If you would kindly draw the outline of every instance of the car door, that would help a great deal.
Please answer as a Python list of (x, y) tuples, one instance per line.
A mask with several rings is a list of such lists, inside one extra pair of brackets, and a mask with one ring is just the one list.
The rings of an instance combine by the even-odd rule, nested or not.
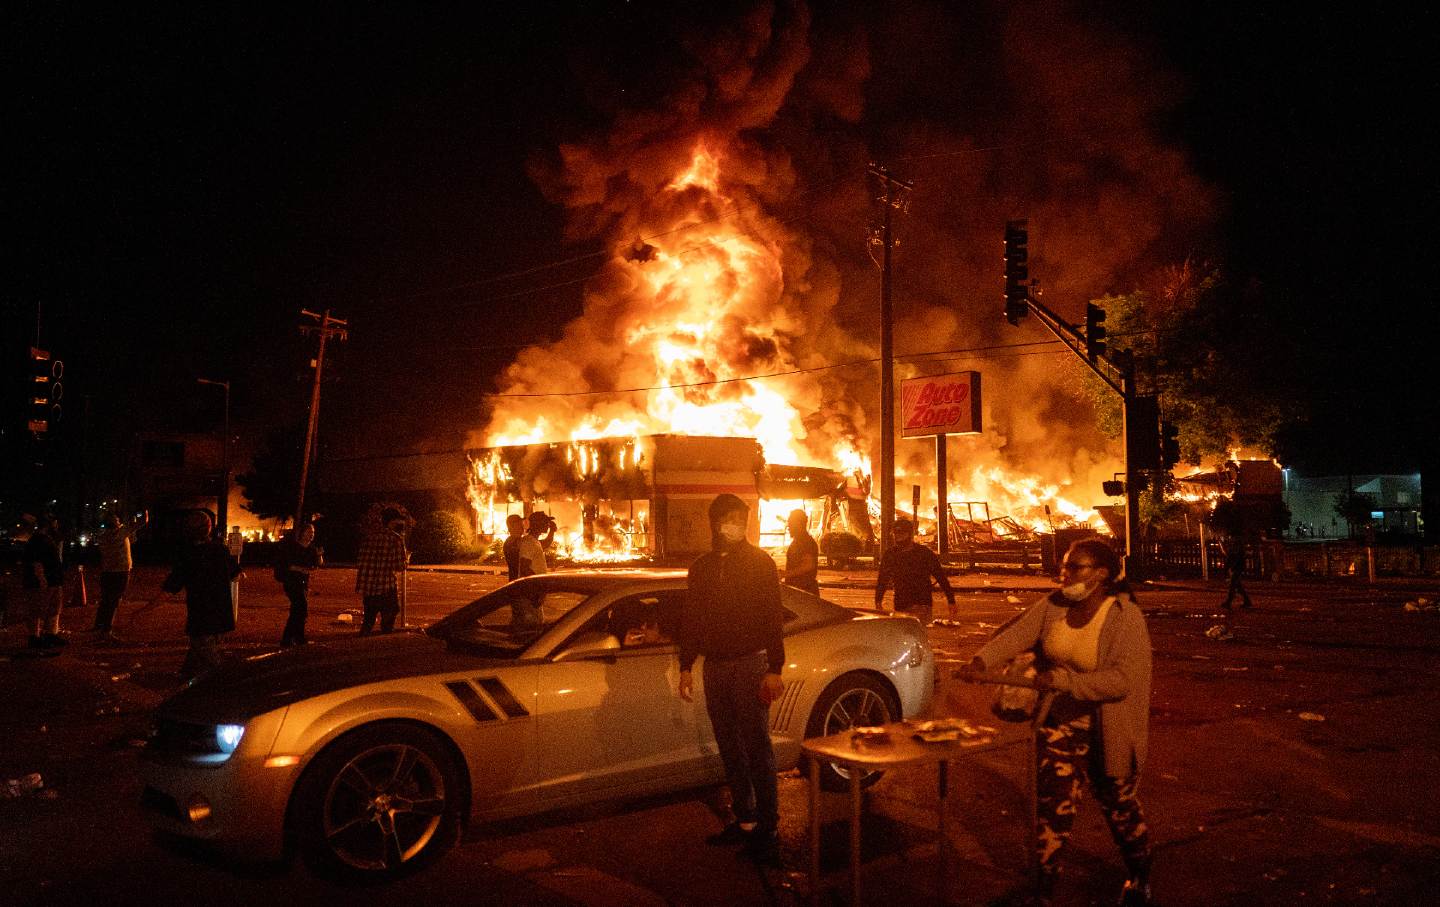
[(538, 794), (560, 798), (659, 790), (719, 775), (719, 762), (701, 695), (688, 704), (677, 696), (679, 676), (677, 648), (673, 641), (682, 591), (673, 590), (624, 596), (602, 610), (575, 635), (609, 631), (621, 644), (618, 650), (586, 659), (553, 661), (538, 668), (537, 703), (538, 750), (551, 775)]

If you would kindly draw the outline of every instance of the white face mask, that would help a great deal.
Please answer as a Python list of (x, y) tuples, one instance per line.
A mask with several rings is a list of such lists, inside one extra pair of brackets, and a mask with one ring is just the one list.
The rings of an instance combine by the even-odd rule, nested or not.
[(725, 540), (732, 543), (743, 540), (745, 536), (745, 528), (742, 524), (728, 523), (722, 523), (718, 528), (720, 536)]
[(1077, 581), (1061, 588), (1060, 592), (1065, 599), (1075, 602), (1081, 601), (1088, 597), (1093, 590), (1088, 584), (1082, 581)]

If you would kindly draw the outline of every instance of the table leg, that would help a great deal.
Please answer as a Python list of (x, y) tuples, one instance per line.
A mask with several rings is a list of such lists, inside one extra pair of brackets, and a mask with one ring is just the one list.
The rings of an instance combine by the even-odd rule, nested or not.
[(852, 904), (858, 907), (861, 903), (861, 808), (862, 804), (861, 789), (861, 772), (858, 766), (848, 766), (850, 773), (851, 813), (850, 822), (850, 845)]
[(809, 794), (810, 876), (810, 899), (812, 905), (820, 905), (820, 865), (821, 851), (820, 828), (820, 778), (821, 762), (812, 756), (809, 760)]
[(938, 904), (948, 904), (948, 843), (947, 820), (948, 763), (942, 759), (938, 764), (938, 839), (937, 846), (938, 868)]

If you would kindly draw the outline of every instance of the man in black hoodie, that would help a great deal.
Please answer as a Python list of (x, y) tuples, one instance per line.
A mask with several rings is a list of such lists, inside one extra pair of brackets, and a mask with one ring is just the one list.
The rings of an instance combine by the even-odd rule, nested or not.
[(778, 796), (775, 759), (769, 734), (769, 705), (784, 692), (780, 673), (784, 662), (783, 623), (778, 572), (772, 559), (745, 539), (749, 508), (736, 495), (720, 494), (709, 508), (713, 550), (697, 559), (689, 571), (689, 595), (681, 618), (679, 696), (691, 702), (694, 688), (692, 666), (699, 655), (705, 656), (703, 681), (707, 709), (732, 794), (733, 819), (721, 832), (706, 839), (711, 845), (744, 844), (747, 853), (763, 863), (778, 863)]

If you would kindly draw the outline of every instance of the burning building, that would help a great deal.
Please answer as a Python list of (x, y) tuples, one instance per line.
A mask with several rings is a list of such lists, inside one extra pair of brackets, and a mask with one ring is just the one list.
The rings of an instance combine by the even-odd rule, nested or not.
[[(495, 533), (506, 510), (553, 509), (587, 551), (616, 548), (673, 554), (696, 541), (683, 530), (688, 499), (660, 490), (686, 469), (685, 455), (707, 462), (721, 437), (754, 446), (716, 471), (731, 476), (695, 486), (729, 486), (764, 463), (748, 480), (758, 490), (779, 464), (831, 473), (845, 494), (772, 500), (804, 502), (818, 529), (843, 511), (858, 538), (869, 532), (871, 462), (879, 446), (877, 290), (867, 240), (875, 203), (863, 177), (870, 150), (852, 126), (862, 118), (870, 69), (864, 37), (818, 23), (804, 3), (758, 4), (744, 16), (679, 18), (674, 36), (651, 49), (674, 57), (628, 92), (605, 96), (605, 125), (532, 160), (532, 175), (548, 199), (570, 212), (569, 237), (600, 242), (599, 264), (582, 282), (581, 311), (549, 340), (523, 349), (502, 373), (469, 440), (471, 500), (480, 532)], [(1000, 285), (999, 224), (1020, 209), (1047, 230), (1035, 253), (1054, 292), (1080, 303), (1145, 270), (1212, 215), (1209, 192), (1174, 151), (1158, 146), (1145, 125), (1166, 101), (1135, 86), (1156, 84), (1124, 42), (1077, 22), (1036, 35), (1016, 22), (1011, 49), (1020, 65), (1006, 68), (997, 92), (1074, 140), (977, 154), (978, 136), (916, 130), (946, 151), (917, 161), (917, 210), (905, 224), (895, 328), (898, 379), (954, 368), (936, 355), (996, 341)], [(946, 477), (948, 501), (987, 502), (989, 514), (1030, 530), (1104, 525), (1090, 504), (1120, 465), (1116, 445), (1101, 437), (1061, 353), (986, 359), (986, 432), (954, 440)], [(937, 520), (934, 465), (924, 441), (896, 444), (896, 487), (921, 486), (920, 523)], [(1016, 123), (987, 121), (979, 104), (954, 120), (995, 135), (1010, 135)], [(895, 90), (920, 91), (925, 80), (910, 80)], [(1022, 199), (996, 189), (1024, 185)], [(957, 23), (956, 42), (971, 31)]]
[(625, 561), (640, 558), (671, 560), (691, 557), (712, 547), (707, 508), (716, 494), (731, 493), (746, 501), (751, 513), (751, 534), (767, 545), (783, 541), (785, 516), (793, 509), (805, 509), (817, 529), (833, 528), (873, 542), (868, 519), (857, 518), (853, 501), (859, 500), (862, 514), (865, 496), (847, 492), (848, 482), (837, 473), (823, 469), (766, 464), (760, 445), (751, 438), (668, 435), (652, 435), (547, 444), (516, 445), (471, 451), (469, 495), (477, 516), (477, 533), (493, 537), (503, 532), (506, 516), (544, 510), (557, 520), (559, 553), (575, 561)]

